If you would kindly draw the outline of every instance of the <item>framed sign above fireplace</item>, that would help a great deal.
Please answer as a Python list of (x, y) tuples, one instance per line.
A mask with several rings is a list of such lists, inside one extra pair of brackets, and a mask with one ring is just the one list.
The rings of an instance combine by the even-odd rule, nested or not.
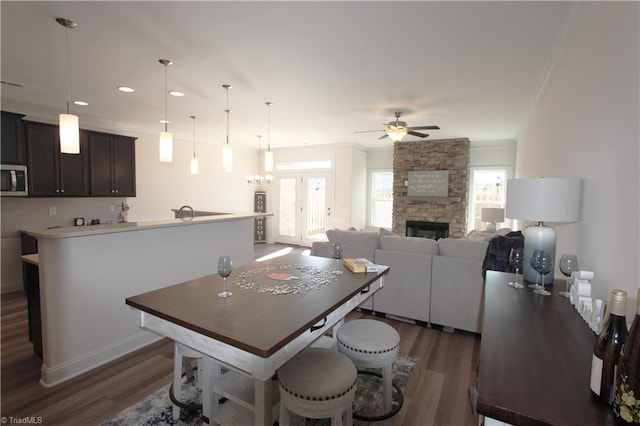
[(427, 197), (448, 197), (449, 185), (449, 170), (427, 170), (425, 171), (408, 171), (407, 194), (408, 196)]

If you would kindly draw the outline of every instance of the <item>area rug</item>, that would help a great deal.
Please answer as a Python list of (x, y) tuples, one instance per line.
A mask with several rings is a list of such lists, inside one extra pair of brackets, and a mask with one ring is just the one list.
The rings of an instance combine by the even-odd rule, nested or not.
[[(169, 384), (143, 400), (123, 411), (113, 418), (102, 424), (102, 426), (141, 426), (174, 425), (181, 426), (202, 425), (200, 410), (181, 410), (181, 418), (177, 421), (172, 420), (172, 404), (169, 397)], [(358, 378), (357, 390), (354, 405), (354, 412), (367, 417), (374, 417), (382, 414), (382, 388), (381, 381), (378, 377), (366, 374), (360, 374)], [(404, 391), (417, 362), (416, 358), (400, 355), (393, 366), (393, 382)], [(185, 381), (183, 376), (182, 395), (181, 399), (187, 404), (199, 404), (201, 396), (200, 392), (192, 381)], [(306, 420), (292, 416), (291, 426), (322, 426), (331, 424), (329, 420)], [(354, 419), (354, 425), (366, 426), (370, 423)], [(399, 399), (394, 390), (394, 403)]]

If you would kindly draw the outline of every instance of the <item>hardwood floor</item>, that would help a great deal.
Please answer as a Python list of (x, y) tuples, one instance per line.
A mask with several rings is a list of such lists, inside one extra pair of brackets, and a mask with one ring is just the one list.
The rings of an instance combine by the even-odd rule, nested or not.
[[(30, 416), (40, 417), (42, 425), (98, 425), (165, 385), (171, 382), (173, 361), (173, 343), (165, 339), (52, 388), (45, 388), (39, 384), (41, 362), (33, 355), (31, 344), (28, 339), (26, 296), (21, 292), (2, 294), (1, 301), (0, 414), (4, 417), (22, 418)], [(480, 338), (476, 335), (463, 332), (450, 333), (394, 320), (376, 317), (397, 329), (401, 337), (400, 353), (416, 357), (419, 361), (406, 389), (404, 407), (393, 420), (393, 425), (408, 426), (439, 425), (450, 426), (476, 426), (479, 418), (471, 413), (467, 390), (475, 377), (479, 358)], [(283, 247), (273, 246), (256, 249), (256, 258)], [(352, 312), (347, 319), (369, 317), (364, 313)], [(294, 248), (301, 251), (305, 248)]]

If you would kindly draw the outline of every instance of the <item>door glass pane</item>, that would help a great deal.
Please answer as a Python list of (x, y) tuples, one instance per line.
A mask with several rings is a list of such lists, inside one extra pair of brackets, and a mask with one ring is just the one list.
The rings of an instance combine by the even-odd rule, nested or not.
[(279, 234), (283, 236), (292, 237), (296, 237), (296, 178), (281, 178), (279, 181)]
[(322, 238), (326, 230), (326, 202), (327, 196), (326, 179), (323, 177), (314, 177), (306, 179), (307, 185), (307, 238)]

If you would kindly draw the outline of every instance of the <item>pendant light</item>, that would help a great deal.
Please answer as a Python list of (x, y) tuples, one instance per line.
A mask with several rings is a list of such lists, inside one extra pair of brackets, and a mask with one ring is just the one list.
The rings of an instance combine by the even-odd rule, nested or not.
[(59, 115), (60, 153), (75, 154), (80, 154), (79, 129), (79, 121), (77, 116), (69, 113), (69, 108), (71, 99), (70, 95), (69, 56), (68, 30), (77, 27), (76, 23), (65, 18), (56, 18), (56, 22), (65, 27), (66, 59), (67, 96), (66, 113)]
[(267, 174), (273, 172), (273, 168), (274, 164), (273, 154), (270, 150), (270, 114), (272, 102), (264, 102), (268, 107), (268, 147), (264, 157), (264, 169)]
[(232, 173), (233, 159), (233, 154), (231, 146), (229, 142), (229, 115), (231, 111), (229, 108), (229, 90), (232, 86), (228, 84), (223, 84), (222, 87), (226, 90), (227, 106), (225, 110), (226, 114), (226, 126), (227, 130), (226, 135), (226, 143), (223, 148), (222, 155), (222, 160), (225, 173)]
[(171, 65), (172, 61), (165, 59), (159, 59), (159, 63), (163, 65), (165, 69), (165, 91), (164, 89), (165, 107), (164, 131), (160, 133), (159, 144), (159, 158), (161, 162), (172, 162), (173, 154), (173, 139), (172, 134), (168, 132), (167, 103), (168, 105), (167, 94), (168, 96), (167, 85), (167, 66)]
[(190, 167), (190, 172), (195, 175), (198, 174), (198, 160), (196, 156), (195, 149), (195, 139), (196, 141), (195, 132), (195, 124), (196, 116), (190, 116), (193, 120), (193, 156), (191, 160)]

